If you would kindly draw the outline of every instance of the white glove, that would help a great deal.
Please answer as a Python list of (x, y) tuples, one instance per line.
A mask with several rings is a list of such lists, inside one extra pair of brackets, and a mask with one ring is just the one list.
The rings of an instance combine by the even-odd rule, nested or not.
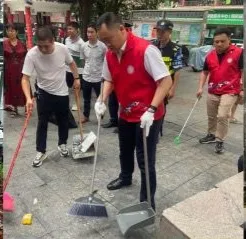
[(105, 104), (102, 102), (96, 101), (98, 102), (96, 102), (94, 107), (97, 118), (102, 117), (104, 114), (107, 108)]
[(146, 138), (149, 134), (150, 127), (153, 123), (154, 119), (154, 113), (147, 111), (141, 116), (140, 121), (141, 119), (141, 122), (140, 127), (142, 128), (146, 128)]

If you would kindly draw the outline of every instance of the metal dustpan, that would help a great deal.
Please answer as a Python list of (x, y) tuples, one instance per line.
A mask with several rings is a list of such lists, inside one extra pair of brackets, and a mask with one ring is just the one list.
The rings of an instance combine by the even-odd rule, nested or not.
[(155, 220), (156, 213), (155, 212), (149, 205), (150, 204), (146, 202), (142, 202), (142, 203), (137, 204), (120, 210), (117, 216), (116, 216), (118, 224), (123, 235), (126, 236), (130, 231), (154, 224)]
[(142, 202), (138, 204), (121, 209), (116, 216), (119, 227), (123, 235), (126, 236), (132, 230), (141, 228), (149, 225), (154, 224), (155, 220), (156, 213), (155, 212), (151, 206), (150, 187), (149, 176), (148, 160), (147, 149), (146, 134), (146, 130), (144, 127), (143, 132), (143, 136), (144, 156), (145, 168), (146, 180), (147, 198), (148, 202)]
[(75, 97), (78, 110), (77, 112), (78, 114), (79, 127), (80, 133), (79, 135), (75, 135), (73, 136), (72, 155), (73, 159), (78, 159), (83, 158), (94, 157), (95, 153), (95, 145), (94, 145), (97, 138), (95, 134), (92, 132), (85, 134), (83, 132), (83, 128), (81, 120), (80, 98), (80, 94), (78, 90), (76, 88), (75, 91)]
[[(74, 135), (73, 138), (72, 151), (72, 155), (73, 159), (78, 159), (85, 158), (94, 157), (95, 153), (95, 145), (96, 137), (94, 141), (91, 145), (90, 145), (86, 151), (85, 150), (84, 151), (85, 147), (83, 147), (83, 144), (81, 140), (81, 136), (79, 133), (78, 135)], [(83, 141), (86, 142), (85, 139), (88, 135), (93, 142), (93, 137), (90, 136), (91, 133), (87, 134), (83, 134)]]

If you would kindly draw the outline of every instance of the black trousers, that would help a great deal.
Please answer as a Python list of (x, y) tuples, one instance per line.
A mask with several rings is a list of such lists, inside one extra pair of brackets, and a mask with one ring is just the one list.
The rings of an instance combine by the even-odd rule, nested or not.
[(101, 82), (91, 83), (93, 82), (88, 82), (84, 80), (82, 80), (82, 89), (84, 101), (84, 111), (83, 113), (85, 117), (89, 118), (90, 114), (91, 96), (92, 90), (93, 88), (95, 92), (97, 97), (101, 94), (100, 93)]
[(68, 126), (69, 100), (69, 96), (60, 96), (52, 95), (38, 88), (36, 94), (37, 100), (38, 123), (36, 135), (36, 150), (39, 152), (45, 153), (46, 151), (47, 132), (48, 128), (48, 122), (50, 114), (54, 112), (55, 113), (58, 125), (58, 145), (65, 144), (67, 143), (68, 135)]
[[(140, 202), (147, 201), (147, 195), (145, 173), (144, 159), (143, 140), (143, 135), (142, 130), (140, 127), (140, 123), (130, 123), (122, 119), (119, 119), (119, 138), (120, 156), (121, 172), (119, 178), (127, 182), (131, 182), (134, 169), (134, 152), (136, 148), (136, 155), (139, 168), (141, 172), (141, 183), (140, 198)], [(155, 210), (155, 204), (154, 197), (156, 190), (156, 172), (155, 168), (156, 156), (156, 146), (158, 139), (158, 137), (160, 130), (162, 119), (155, 121), (151, 127), (149, 135), (147, 138), (147, 148), (148, 156), (149, 172), (150, 180), (151, 202), (152, 206)]]
[(109, 106), (110, 121), (113, 123), (118, 123), (118, 114), (119, 104), (115, 93), (114, 91), (109, 95), (108, 108)]
[[(71, 88), (73, 87), (74, 79), (73, 74), (70, 72), (66, 72), (66, 82), (68, 87)], [(81, 85), (82, 83), (82, 76), (83, 75), (79, 74), (80, 80)]]

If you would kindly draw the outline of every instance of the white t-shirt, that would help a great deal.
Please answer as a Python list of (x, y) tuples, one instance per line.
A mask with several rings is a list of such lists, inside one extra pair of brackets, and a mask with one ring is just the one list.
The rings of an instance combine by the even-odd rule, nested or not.
[(83, 79), (88, 82), (96, 83), (101, 81), (102, 71), (105, 54), (107, 50), (107, 49), (106, 45), (102, 42), (98, 40), (95, 45), (90, 44), (89, 41), (85, 42), (85, 43), (81, 49), (81, 52), (80, 57), (85, 60), (85, 64), (83, 74)]
[[(161, 54), (158, 48), (153, 45), (149, 45), (146, 49), (145, 51), (144, 58), (144, 63), (145, 69), (154, 80), (157, 81), (165, 77), (170, 75), (170, 74), (167, 67), (163, 61)], [(105, 58), (103, 67), (102, 76), (103, 78), (108, 81), (112, 81), (112, 77), (108, 67), (107, 61), (105, 56)], [(120, 52), (122, 52), (125, 50), (126, 44), (124, 44)], [(117, 54), (119, 60), (120, 62), (121, 54)]]
[[(84, 41), (79, 37), (74, 40), (73, 40), (69, 37), (67, 37), (65, 41), (65, 44), (67, 47), (74, 60), (77, 65), (79, 74), (83, 74), (83, 68), (80, 66), (81, 64), (80, 54), (82, 46), (84, 45)], [(66, 70), (67, 72), (71, 72), (71, 71), (68, 65), (66, 65)]]
[(52, 54), (42, 54), (37, 46), (36, 46), (29, 50), (26, 56), (23, 68), (22, 73), (26, 75), (31, 76), (35, 69), (37, 76), (37, 83), (38, 87), (49, 93), (53, 95), (64, 96), (68, 95), (68, 88), (66, 82), (66, 68), (65, 64), (70, 64), (74, 61), (68, 50), (66, 46), (60, 43), (55, 42), (55, 48)]

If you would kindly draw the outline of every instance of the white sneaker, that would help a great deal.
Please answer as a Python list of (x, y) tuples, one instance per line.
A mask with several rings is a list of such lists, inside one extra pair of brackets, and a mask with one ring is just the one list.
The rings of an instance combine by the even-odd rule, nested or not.
[(77, 111), (78, 109), (76, 104), (72, 106), (72, 111)]
[(59, 149), (60, 154), (62, 157), (66, 157), (69, 156), (69, 151), (66, 144), (62, 144), (58, 146), (58, 151)]
[(42, 164), (43, 160), (47, 158), (47, 157), (46, 153), (38, 152), (37, 153), (37, 154), (34, 160), (33, 161), (32, 166), (35, 167), (40, 167)]

